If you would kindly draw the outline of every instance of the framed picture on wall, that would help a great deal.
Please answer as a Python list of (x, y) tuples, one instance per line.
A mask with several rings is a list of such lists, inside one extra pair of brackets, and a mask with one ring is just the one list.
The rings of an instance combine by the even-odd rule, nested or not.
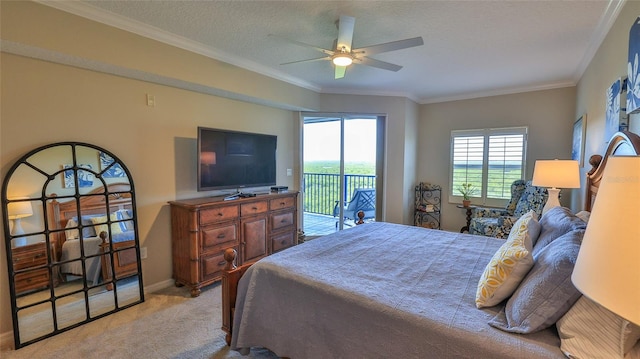
[(114, 163), (114, 159), (110, 156), (104, 152), (100, 152), (99, 156), (101, 168), (104, 172), (103, 175), (105, 178), (124, 177), (127, 176), (119, 163)]
[(628, 62), (628, 88), (626, 102), (626, 113), (631, 114), (640, 113), (640, 71), (639, 67), (640, 41), (640, 16), (634, 22), (630, 30), (629, 39)]
[[(77, 167), (81, 168), (77, 170), (79, 187), (93, 187), (94, 176), (93, 172), (89, 171), (82, 170), (81, 167), (92, 171), (92, 166), (89, 164), (81, 164)], [(73, 165), (69, 164), (66, 164), (62, 166), (65, 169), (63, 173), (63, 184), (64, 188), (75, 188), (75, 179), (74, 174)]]
[(625, 130), (627, 126), (626, 103), (625, 105), (621, 105), (626, 96), (627, 82), (627, 77), (617, 79), (607, 90), (606, 97), (605, 131), (604, 136), (606, 142), (618, 131)]
[(572, 157), (572, 159), (578, 161), (580, 167), (584, 167), (584, 153), (585, 143), (586, 127), (586, 123), (587, 115), (583, 114), (574, 124), (573, 129)]

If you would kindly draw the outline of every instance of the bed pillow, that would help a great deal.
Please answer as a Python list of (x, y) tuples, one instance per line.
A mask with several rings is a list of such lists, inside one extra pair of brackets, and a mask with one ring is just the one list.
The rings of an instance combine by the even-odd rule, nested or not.
[(571, 276), (577, 257), (584, 232), (584, 230), (574, 230), (559, 237), (542, 249), (532, 268), (509, 299), (501, 312), (488, 323), (495, 327), (510, 332), (526, 334), (536, 332), (552, 325), (566, 313), (579, 298), (581, 294), (574, 286), (571, 281)]
[(487, 265), (478, 283), (475, 302), (477, 308), (490, 307), (498, 304), (511, 295), (534, 264), (533, 257), (531, 251), (540, 231), (540, 226), (537, 220), (537, 214), (532, 210), (519, 218), (513, 226), (507, 239), (498, 250)]
[(118, 222), (119, 225), (122, 231), (122, 232), (131, 231), (132, 231), (134, 227), (132, 219), (132, 214), (131, 210), (124, 209), (116, 211), (116, 215), (118, 220), (123, 220), (126, 222)]
[(77, 229), (78, 224), (75, 219), (69, 219), (65, 227), (66, 228), (65, 233), (65, 239), (69, 240), (72, 239), (78, 239), (79, 235), (78, 227)]
[[(108, 232), (107, 216), (98, 216), (96, 217), (92, 217), (91, 220), (94, 225), (95, 233), (99, 234), (104, 231), (104, 232)], [(111, 223), (111, 234), (117, 234), (123, 232), (120, 226), (120, 223)], [(111, 221), (117, 221), (117, 213), (112, 213), (110, 216)]]
[(539, 222), (541, 227), (540, 234), (537, 241), (534, 246), (533, 253), (534, 260), (537, 260), (537, 256), (541, 251), (544, 248), (557, 238), (573, 230), (582, 230), (586, 229), (586, 223), (581, 219), (576, 216), (567, 207), (556, 206), (547, 211), (541, 218)]
[(582, 296), (574, 305), (556, 324), (561, 341), (561, 349), (566, 356), (572, 358), (624, 358), (625, 354), (629, 352), (640, 338), (640, 328), (615, 314), (586, 297)]
[(576, 217), (577, 217), (581, 219), (586, 223), (588, 223), (590, 216), (590, 212), (588, 211), (581, 211), (577, 213), (576, 212)]
[[(84, 238), (96, 237), (96, 233), (91, 218), (95, 217), (100, 215), (82, 215), (81, 218), (81, 223), (83, 227), (82, 232)], [(67, 230), (65, 230), (65, 239), (78, 239), (79, 235), (78, 228), (72, 229), (70, 228), (78, 227), (77, 217), (72, 217), (74, 218), (69, 219), (66, 226)]]

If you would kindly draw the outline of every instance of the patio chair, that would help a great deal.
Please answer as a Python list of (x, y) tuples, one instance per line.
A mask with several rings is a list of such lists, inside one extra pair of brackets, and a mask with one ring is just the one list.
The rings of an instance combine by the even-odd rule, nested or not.
[(532, 186), (531, 181), (515, 180), (511, 186), (511, 198), (505, 209), (478, 207), (474, 209), (473, 216), (470, 221), (469, 230), (470, 234), (481, 235), (507, 239), (513, 225), (519, 217), (531, 210), (535, 211), (540, 219), (543, 208), (548, 198), (548, 193), (546, 188), (542, 187)]
[[(354, 190), (353, 195), (350, 201), (343, 203), (343, 221), (345, 221), (345, 225), (351, 226), (351, 224), (346, 222), (346, 220), (353, 220), (354, 225), (358, 219), (357, 214), (360, 210), (364, 212), (364, 220), (375, 218), (376, 193), (374, 188), (359, 188)], [(337, 218), (339, 215), (340, 206), (339, 208), (340, 201), (336, 201), (333, 212), (333, 216)], [(336, 229), (338, 226), (338, 221), (336, 221)]]

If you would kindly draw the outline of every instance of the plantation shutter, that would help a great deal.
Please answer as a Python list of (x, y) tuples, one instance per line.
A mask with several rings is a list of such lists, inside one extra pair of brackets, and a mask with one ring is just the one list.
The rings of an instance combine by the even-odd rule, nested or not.
[[(510, 188), (513, 181), (524, 178), (524, 172), (526, 156), (526, 126), (516, 128), (486, 129), (474, 130), (452, 131), (451, 136), (451, 178), (449, 195), (452, 202), (461, 201), (461, 195), (458, 189), (464, 183), (469, 183), (480, 190), (471, 197), (480, 199), (485, 204), (499, 206), (504, 204), (511, 197)], [(481, 202), (474, 199), (475, 203)]]
[[(453, 169), (453, 182), (451, 187), (452, 195), (461, 195), (456, 190), (461, 187), (463, 183), (471, 183), (477, 188), (482, 188), (482, 175), (484, 164), (484, 135), (475, 131), (457, 131), (456, 135), (452, 137)], [(476, 193), (477, 197), (481, 193)]]

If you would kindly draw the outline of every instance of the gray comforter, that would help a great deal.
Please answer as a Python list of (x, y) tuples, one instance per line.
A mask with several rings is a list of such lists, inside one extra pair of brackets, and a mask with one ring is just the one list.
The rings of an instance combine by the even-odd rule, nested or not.
[(235, 349), (253, 347), (266, 347), (280, 356), (295, 358), (564, 358), (559, 348), (560, 343), (554, 327), (534, 334), (522, 335), (506, 333), (486, 324), (499, 311), (500, 306), (481, 310), (476, 308), (474, 302), (477, 283), (486, 265), (503, 241), (491, 238), (378, 222), (359, 226), (334, 234), (310, 241), (260, 260), (247, 271), (239, 285), (231, 347)]

